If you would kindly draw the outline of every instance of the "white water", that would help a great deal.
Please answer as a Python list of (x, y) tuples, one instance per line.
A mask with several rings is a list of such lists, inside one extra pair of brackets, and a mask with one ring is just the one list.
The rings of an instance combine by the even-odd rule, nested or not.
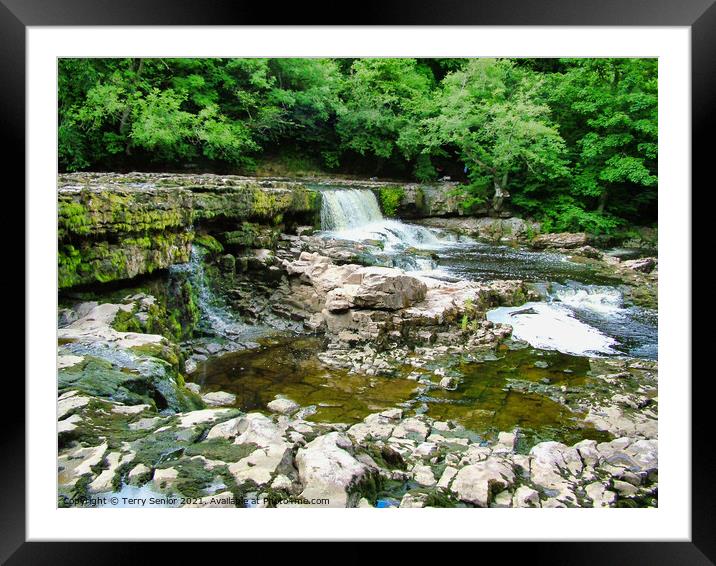
[(170, 269), (177, 272), (186, 272), (189, 280), (196, 292), (197, 299), (196, 303), (201, 313), (201, 323), (207, 326), (211, 333), (232, 339), (249, 338), (256, 334), (256, 327), (241, 322), (232, 314), (229, 307), (213, 293), (208, 284), (204, 268), (206, 251), (199, 246), (194, 245), (192, 249), (189, 263), (175, 265)]
[(412, 247), (420, 249), (437, 249), (453, 244), (455, 240), (437, 236), (435, 232), (421, 226), (407, 224), (397, 220), (385, 219), (381, 213), (377, 198), (371, 190), (347, 189), (331, 189), (322, 191), (321, 228), (328, 237), (353, 241), (377, 240), (382, 242), (385, 251), (393, 251)]
[(599, 314), (606, 315), (618, 315), (622, 309), (622, 296), (618, 289), (604, 286), (592, 286), (576, 287), (560, 286), (551, 293), (551, 298), (575, 309), (592, 311)]
[(525, 341), (536, 348), (559, 351), (564, 353), (576, 355), (612, 354), (619, 353), (613, 348), (618, 344), (615, 340), (576, 318), (567, 306), (556, 303), (529, 302), (518, 307), (501, 307), (488, 311), (487, 316), (489, 321), (512, 325), (513, 330), (512, 334), (514, 338)]

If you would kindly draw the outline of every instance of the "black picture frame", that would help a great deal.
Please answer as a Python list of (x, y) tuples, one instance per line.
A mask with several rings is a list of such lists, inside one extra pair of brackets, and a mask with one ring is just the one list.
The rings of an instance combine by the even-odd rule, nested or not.
[[(349, 11), (338, 12), (338, 5), (275, 4), (238, 1), (117, 0), (0, 0), (0, 66), (4, 83), (0, 91), (0, 136), (4, 137), (3, 156), (7, 167), (25, 162), (25, 32), (27, 26), (206, 25), (452, 25), (687, 26), (692, 30), (692, 163), (694, 178), (706, 179), (713, 159), (706, 135), (714, 131), (713, 109), (716, 91), (716, 0), (511, 0), (473, 1), (385, 0), (357, 5)], [(25, 433), (24, 406), (19, 414), (6, 419), (0, 437), (1, 454), (9, 456), (0, 470), (0, 559), (9, 564), (66, 564), (143, 562), (148, 556), (146, 543), (25, 543)], [(501, 551), (513, 561), (526, 558), (561, 564), (716, 564), (715, 489), (694, 490), (694, 494), (684, 493), (692, 500), (692, 542), (647, 542), (519, 543)], [(697, 420), (711, 413), (708, 377), (692, 379), (692, 486), (710, 486), (714, 460), (710, 430), (704, 419), (700, 427)], [(24, 399), (24, 384), (17, 376), (4, 382), (6, 396)], [(207, 560), (205, 551), (183, 545), (180, 551), (184, 560), (192, 560), (192, 554)], [(24, 169), (17, 167), (14, 191), (25, 184)], [(338, 553), (357, 562), (361, 555), (375, 557), (358, 550)], [(244, 546), (241, 556), (263, 559)], [(680, 376), (687, 387), (692, 376)], [(411, 559), (401, 550), (404, 561)], [(303, 555), (304, 549), (290, 552)]]

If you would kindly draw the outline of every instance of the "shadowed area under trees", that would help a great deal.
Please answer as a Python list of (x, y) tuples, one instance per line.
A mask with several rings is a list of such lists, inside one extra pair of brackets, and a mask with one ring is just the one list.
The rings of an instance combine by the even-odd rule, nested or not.
[(458, 189), (465, 212), (489, 202), (496, 208), (504, 206), (543, 222), (546, 230), (604, 233), (657, 222), (657, 59), (178, 59), (60, 59), (59, 64), (59, 158), (61, 171), (95, 170), (192, 171), (267, 175), (347, 175), (431, 182), (447, 176), (461, 183)]

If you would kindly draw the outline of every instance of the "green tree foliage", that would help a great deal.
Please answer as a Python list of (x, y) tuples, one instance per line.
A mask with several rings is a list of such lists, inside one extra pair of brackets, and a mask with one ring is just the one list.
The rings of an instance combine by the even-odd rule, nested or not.
[(458, 191), (467, 212), (480, 206), (507, 207), (545, 222), (548, 229), (608, 232), (632, 223), (646, 224), (656, 220), (657, 167), (657, 61), (649, 59), (182, 59), (60, 59), (59, 64), (59, 156), (61, 170), (107, 169), (183, 169), (187, 167), (234, 172), (250, 172), (257, 161), (273, 156), (291, 157), (286, 162), (317, 163), (328, 169), (433, 182), (444, 173), (461, 182)]
[(513, 184), (516, 190), (525, 190), (523, 179), (514, 180), (516, 175), (526, 175), (545, 184), (567, 176), (564, 142), (549, 117), (549, 108), (539, 101), (538, 91), (542, 80), (536, 75), (517, 68), (509, 60), (475, 59), (470, 61), (461, 70), (447, 74), (436, 96), (433, 115), (423, 120), (425, 150), (434, 152), (446, 148), (453, 148), (466, 169), (470, 182), (466, 188), (470, 197), (466, 204), (482, 204), (489, 196), (495, 209), (501, 208), (504, 200), (510, 197), (510, 188)]

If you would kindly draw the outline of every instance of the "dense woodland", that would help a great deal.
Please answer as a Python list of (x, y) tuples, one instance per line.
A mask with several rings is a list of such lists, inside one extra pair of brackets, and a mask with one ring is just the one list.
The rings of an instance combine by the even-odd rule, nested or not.
[(343, 174), (431, 182), (447, 176), (461, 183), (458, 189), (466, 212), (489, 202), (495, 209), (505, 206), (546, 223), (546, 229), (607, 233), (657, 221), (657, 59), (178, 59), (62, 59), (59, 63), (59, 161), (61, 170), (160, 170), (252, 174), (270, 172)]

